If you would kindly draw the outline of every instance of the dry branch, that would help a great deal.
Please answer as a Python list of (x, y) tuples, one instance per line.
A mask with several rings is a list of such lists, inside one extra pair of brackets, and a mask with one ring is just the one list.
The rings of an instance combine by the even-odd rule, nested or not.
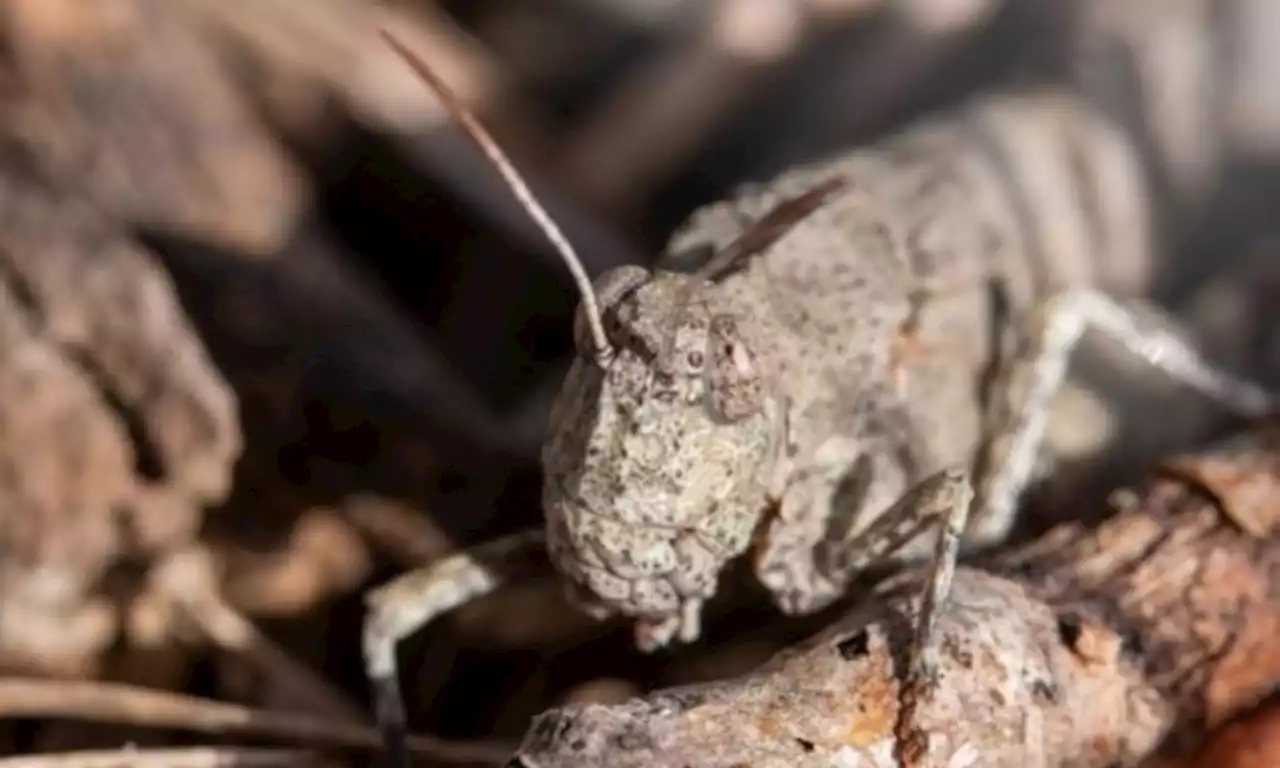
[(118, 226), (86, 200), (7, 173), (0, 176), (0, 365), (0, 567), (0, 663), (21, 662), (42, 670), (79, 668), (92, 661), (114, 634), (114, 611), (96, 608), (89, 594), (100, 575), (120, 556), (153, 552), (191, 539), (200, 523), (202, 507), (226, 497), (241, 444), (236, 401), (181, 306), (174, 285), (151, 253), (133, 243)]
[[(240, 705), (178, 695), (121, 684), (6, 678), (0, 680), (0, 718), (37, 718), (74, 719), (143, 727), (178, 729), (209, 734), (265, 737), (318, 747), (376, 750), (381, 747), (380, 737), (374, 729), (298, 715), (254, 709)], [(443, 761), (495, 763), (507, 752), (502, 746), (485, 743), (456, 743), (425, 737), (413, 737), (408, 744), (411, 751)]]
[(562, 151), (561, 160), (571, 189), (604, 210), (627, 209), (665, 175), (684, 164), (741, 105), (757, 95), (768, 76), (809, 46), (812, 38), (836, 25), (852, 23), (884, 7), (895, 13), (895, 27), (869, 56), (868, 71), (840, 73), (858, 83), (842, 86), (850, 92), (862, 89), (864, 98), (853, 103), (868, 112), (881, 104), (884, 94), (905, 90), (919, 74), (924, 61), (931, 61), (982, 21), (996, 3), (951, 4), (968, 8), (948, 23), (929, 2), (894, 4), (816, 0), (792, 3), (721, 0), (704, 8), (697, 29), (689, 30), (680, 44), (644, 63), (588, 116)]
[(174, 4), (118, 0), (20, 0), (0, 7), (0, 44), (6, 51), (5, 119), (0, 138), (8, 168), (27, 167), (59, 186), (76, 190), (125, 220), (175, 230), (257, 254), (269, 252), (284, 241), (307, 200), (304, 179), (254, 113), (252, 106), (234, 84), (214, 51)]
[(266, 0), (239, 9), (209, 0), (183, 0), (181, 13), (197, 26), (207, 28), (240, 66), (243, 86), (268, 109), (274, 118), (292, 127), (314, 130), (324, 100), (321, 92), (330, 92), (369, 122), (391, 131), (404, 132), (428, 130), (444, 125), (447, 116), (432, 100), (422, 98), (420, 84), (387, 56), (377, 35), (378, 26), (389, 26), (407, 38), (415, 49), (428, 51), (432, 62), (467, 102), (483, 112), (486, 122), (496, 122), (516, 132), (532, 131), (537, 135), (540, 120), (514, 90), (502, 63), (440, 10), (429, 4), (372, 4), (351, 0), (321, 0), (304, 8), (279, 0)]
[[(1118, 515), (1098, 528), (1064, 525), (1029, 545), (991, 556), (957, 575), (953, 606), (944, 622), (939, 689), (918, 711), (918, 723), (930, 731), (930, 766), (1090, 766), (1134, 764), (1165, 744), (1181, 746), (1256, 700), (1280, 680), (1280, 578), (1280, 426), (1272, 424), (1193, 459), (1172, 462), (1135, 490), (1117, 495)], [(680, 765), (719, 767), (893, 766), (900, 675), (914, 620), (915, 572), (882, 587), (821, 634), (783, 653), (750, 675), (724, 682), (665, 690), (616, 706), (567, 707), (546, 713), (533, 723), (520, 754), (530, 767)]]
[(156, 588), (171, 599), (183, 617), (198, 629), (202, 637), (224, 651), (244, 659), (268, 679), (277, 697), (293, 709), (347, 724), (360, 723), (365, 719), (362, 711), (334, 686), (265, 635), (248, 619), (228, 605), (218, 591), (217, 578), (209, 552), (201, 547), (176, 552), (155, 568), (151, 575)]
[(0, 768), (300, 768), (304, 766), (321, 764), (304, 752), (295, 750), (250, 748), (218, 748), (198, 747), (183, 749), (128, 749), (74, 752), (6, 758), (0, 758)]

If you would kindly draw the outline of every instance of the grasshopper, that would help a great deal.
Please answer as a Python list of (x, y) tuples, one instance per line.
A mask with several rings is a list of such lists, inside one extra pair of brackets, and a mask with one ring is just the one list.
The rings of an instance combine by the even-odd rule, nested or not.
[[(929, 691), (935, 668), (935, 631), (962, 547), (978, 548), (1002, 541), (1016, 521), (1017, 501), (1035, 477), (1051, 399), (1064, 380), (1072, 351), (1088, 328), (1112, 338), (1140, 359), (1237, 414), (1252, 417), (1271, 412), (1275, 399), (1263, 387), (1212, 366), (1153, 310), (1142, 312), (1096, 287), (1109, 258), (1142, 259), (1147, 242), (1129, 235), (1144, 195), (1121, 136), (1066, 94), (1048, 91), (1024, 98), (988, 99), (945, 121), (927, 122), (870, 148), (797, 169), (698, 212), (672, 245), (672, 254), (711, 250), (713, 256), (691, 269), (620, 266), (589, 281), (572, 248), (488, 135), (425, 63), (385, 32), (388, 42), (431, 88), (490, 160), (563, 256), (582, 293), (574, 330), (577, 354), (552, 410), (543, 452), (545, 529), (498, 539), (397, 578), (369, 595), (363, 647), (381, 724), (397, 759), (405, 727), (395, 659), (395, 644), (441, 614), (500, 587), (511, 567), (535, 551), (548, 553), (577, 604), (596, 617), (629, 616), (638, 647), (650, 650), (699, 638), (701, 613), (727, 563), (749, 553), (755, 574), (785, 614), (814, 612), (837, 600), (860, 571), (894, 559), (930, 562), (910, 658), (899, 730), (903, 762), (915, 763), (928, 753), (928, 736), (913, 729), (911, 713)], [(1029, 196), (1054, 204), (1039, 218), (1018, 203)]]

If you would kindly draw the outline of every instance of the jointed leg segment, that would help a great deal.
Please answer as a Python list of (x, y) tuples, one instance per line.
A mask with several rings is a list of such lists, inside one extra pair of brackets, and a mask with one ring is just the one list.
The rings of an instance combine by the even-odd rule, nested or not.
[(914, 726), (915, 711), (930, 690), (936, 670), (936, 626), (947, 601), (964, 533), (979, 543), (993, 543), (1005, 537), (1014, 523), (1020, 498), (1030, 480), (1046, 430), (1052, 399), (1064, 380), (1071, 354), (1087, 329), (1097, 329), (1166, 374), (1241, 416), (1257, 417), (1274, 411), (1276, 399), (1260, 386), (1216, 369), (1191, 346), (1154, 320), (1148, 322), (1106, 295), (1090, 290), (1073, 290), (1051, 296), (1034, 310), (1022, 333), (1024, 345), (998, 377), (971, 486), (963, 470), (946, 470), (924, 480), (859, 535), (843, 543), (830, 543), (821, 554), (823, 565), (837, 582), (847, 582), (855, 573), (902, 548), (929, 525), (943, 523), (919, 613), (902, 704), (899, 733), (905, 762), (914, 763), (927, 749), (927, 738)]
[(1261, 417), (1276, 409), (1277, 398), (1260, 385), (1222, 371), (1171, 330), (1171, 324), (1154, 308), (1145, 317), (1101, 292), (1085, 289), (1060, 292), (1043, 301), (1032, 313), (1021, 334), (1024, 345), (998, 379), (975, 474), (975, 516), (970, 534), (973, 540), (991, 544), (1005, 538), (1013, 524), (1018, 500), (1029, 482), (1048, 423), (1051, 402), (1066, 376), (1070, 357), (1086, 330), (1097, 330), (1172, 379), (1192, 389), (1223, 408), (1243, 417)]
[[(961, 468), (948, 468), (924, 479), (873, 521), (865, 530), (846, 542), (827, 542), (820, 552), (823, 568), (841, 583), (910, 543), (928, 527), (939, 525), (939, 533), (926, 588), (918, 614), (918, 622), (910, 650), (900, 722), (909, 728), (913, 722), (915, 705), (927, 692), (935, 677), (937, 647), (934, 641), (937, 623), (946, 604), (973, 501), (973, 490), (967, 471)], [(899, 733), (900, 741), (916, 740), (916, 733)]]
[[(819, 568), (836, 583), (847, 583), (856, 573), (896, 552), (934, 524), (941, 524), (928, 581), (919, 612), (904, 695), (899, 732), (911, 761), (928, 748), (914, 725), (916, 709), (931, 689), (936, 669), (936, 628), (947, 601), (963, 537), (985, 545), (1005, 537), (1015, 519), (1017, 503), (1030, 479), (1046, 429), (1050, 404), (1066, 373), (1070, 356), (1086, 330), (1092, 327), (1120, 342), (1125, 348), (1231, 411), (1247, 416), (1263, 415), (1274, 409), (1275, 399), (1263, 388), (1215, 369), (1187, 343), (1101, 294), (1085, 289), (1053, 295), (1034, 310), (1022, 333), (1024, 345), (998, 376), (973, 474), (959, 468), (946, 469), (925, 479), (860, 533), (850, 539), (826, 543), (817, 554)], [(529, 531), (488, 543), (396, 579), (369, 595), (364, 637), (365, 664), (377, 701), (377, 712), (394, 765), (407, 765), (403, 744), (405, 723), (396, 665), (395, 645), (437, 616), (497, 589), (515, 572), (545, 568), (545, 539), (542, 531)]]
[(545, 537), (539, 528), (487, 542), (472, 550), (458, 553), (425, 567), (401, 575), (366, 596), (368, 612), (364, 625), (363, 648), (366, 673), (373, 689), (378, 723), (383, 731), (389, 766), (407, 767), (405, 709), (400, 689), (396, 651), (399, 642), (420, 630), (433, 619), (451, 610), (492, 592), (511, 580), (513, 573), (538, 571), (545, 563)]

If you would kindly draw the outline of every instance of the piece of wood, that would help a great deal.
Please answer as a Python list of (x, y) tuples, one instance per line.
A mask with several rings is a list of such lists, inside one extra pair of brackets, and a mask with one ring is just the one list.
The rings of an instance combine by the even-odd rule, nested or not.
[(0, 758), (0, 768), (276, 768), (298, 768), (324, 765), (316, 756), (297, 750), (274, 749), (197, 747), (181, 749), (141, 749), (125, 748), (117, 750), (85, 751), (4, 758)]
[(231, 490), (233, 468), (242, 446), (236, 400), (181, 306), (173, 284), (152, 253), (132, 242), (117, 224), (85, 199), (10, 174), (0, 174), (0, 207), (6, 224), (0, 230), (0, 476), (0, 550), (5, 557), (0, 579), (0, 663), (44, 671), (85, 672), (114, 638), (117, 610), (92, 592), (98, 579), (121, 558), (163, 550), (196, 535), (204, 506), (221, 502)]
[(262, 258), (283, 244), (309, 201), (305, 178), (255, 113), (253, 106), (236, 86), (209, 40), (172, 4), (124, 0), (35, 2), (20, 0), (0, 9), (0, 43), (7, 51), (4, 125), (0, 127), (0, 141), (7, 169), (23, 169), (53, 185), (76, 190), (122, 220), (148, 228), (182, 232)]
[(1274, 699), (1217, 729), (1197, 750), (1188, 755), (1151, 768), (1271, 768), (1280, 763), (1280, 708)]
[[(166, 728), (213, 735), (270, 738), (296, 744), (360, 750), (376, 749), (380, 743), (376, 732), (365, 726), (338, 723), (306, 716), (251, 708), (231, 703), (169, 693), (125, 684), (44, 680), (0, 677), (0, 719), (43, 717), (80, 720), (152, 728)], [(495, 763), (507, 749), (501, 744), (452, 742), (428, 737), (413, 737), (407, 744), (411, 751), (449, 762)]]
[[(1280, 516), (1280, 425), (1269, 423), (1194, 460), (1173, 461), (1141, 485), (1112, 499), (1120, 512), (1097, 528), (1065, 524), (1029, 544), (987, 557), (957, 574), (952, 605), (940, 627), (944, 637), (938, 689), (916, 714), (930, 733), (930, 766), (1092, 766), (1132, 764), (1164, 747), (1186, 747), (1209, 728), (1251, 705), (1280, 679), (1280, 569), (1280, 536), (1257, 537), (1235, 522), (1243, 517), (1265, 530)], [(532, 724), (519, 755), (537, 768), (588, 766), (694, 765), (705, 767), (894, 766), (898, 691), (914, 618), (916, 571), (878, 587), (829, 628), (742, 678), (665, 690), (615, 706), (566, 707), (545, 713)], [(1224, 483), (1223, 462), (1236, 468)]]

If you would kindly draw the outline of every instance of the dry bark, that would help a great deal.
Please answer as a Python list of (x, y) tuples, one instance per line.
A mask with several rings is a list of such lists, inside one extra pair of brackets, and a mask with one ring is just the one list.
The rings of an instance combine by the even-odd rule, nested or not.
[(1267, 704), (1249, 712), (1218, 729), (1196, 750), (1189, 755), (1174, 759), (1153, 768), (1270, 768), (1280, 763), (1280, 710), (1274, 700)]
[[(917, 713), (930, 735), (930, 766), (1094, 766), (1135, 764), (1165, 746), (1183, 746), (1254, 701), (1280, 680), (1280, 545), (1280, 425), (1271, 424), (1191, 459), (1174, 461), (1134, 490), (1117, 494), (1118, 515), (1098, 527), (1063, 525), (1033, 543), (987, 557), (957, 574), (952, 607), (941, 628), (943, 655), (938, 691)], [(620, 705), (564, 707), (535, 720), (519, 753), (528, 767), (657, 765), (719, 767), (894, 766), (899, 681), (914, 619), (914, 572), (879, 588), (826, 630), (737, 680), (665, 690)]]
[[(155, 728), (167, 728), (219, 736), (249, 736), (287, 741), (303, 745), (375, 750), (381, 747), (379, 735), (374, 728), (291, 713), (260, 709), (205, 698), (173, 694), (124, 684), (5, 678), (0, 680), (0, 717), (51, 717)], [(412, 737), (408, 745), (411, 752), (436, 756), (445, 761), (492, 763), (505, 751), (501, 745), (486, 743), (457, 743), (429, 737)]]
[[(0, 370), (0, 602), (0, 665), (29, 671), (92, 675), (114, 640), (141, 647), (127, 604), (136, 585), (102, 580), (123, 562), (136, 567), (192, 542), (206, 507), (221, 506), (205, 535), (226, 567), (228, 600), (254, 614), (297, 615), (368, 577), (368, 548), (350, 524), (328, 538), (342, 549), (338, 556), (311, 548), (288, 574), (278, 566), (292, 535), (305, 535), (317, 509), (332, 518), (366, 499), (404, 499), (418, 507), (439, 483), (434, 447), (441, 429), (464, 446), (450, 455), (491, 470), (465, 446), (482, 443), (529, 454), (535, 443), (498, 419), (379, 284), (333, 241), (315, 213), (299, 218), (306, 197), (296, 165), (255, 111), (224, 38), (214, 33), (192, 4), (142, 0), (20, 0), (0, 6), (0, 96), (7, 116), (0, 128), (0, 357), (33, 361)], [(482, 525), (501, 483), (489, 480), (440, 513), (464, 532)], [(416, 520), (423, 539), (442, 551), (449, 542), (429, 521)], [(367, 47), (381, 53), (371, 29), (342, 29), (349, 43), (368, 33)], [(318, 17), (295, 13), (296, 27), (312, 29)], [(246, 523), (227, 534), (218, 523)]]
[(306, 198), (301, 178), (226, 73), (214, 50), (170, 3), (147, 0), (54, 0), (18, 0), (0, 9), (0, 50), (4, 50), (4, 126), (0, 128), (5, 163), (29, 168), (51, 182), (80, 191), (123, 220), (176, 231), (258, 254), (272, 250), (285, 240)]
[(112, 617), (105, 606), (88, 599), (99, 575), (119, 557), (163, 549), (193, 537), (203, 505), (221, 500), (229, 491), (233, 466), (241, 447), (235, 397), (214, 367), (180, 307), (172, 284), (151, 255), (126, 239), (112, 222), (86, 202), (10, 176), (0, 178), (0, 510), (0, 660), (27, 659), (44, 669), (79, 664), (111, 640)]

